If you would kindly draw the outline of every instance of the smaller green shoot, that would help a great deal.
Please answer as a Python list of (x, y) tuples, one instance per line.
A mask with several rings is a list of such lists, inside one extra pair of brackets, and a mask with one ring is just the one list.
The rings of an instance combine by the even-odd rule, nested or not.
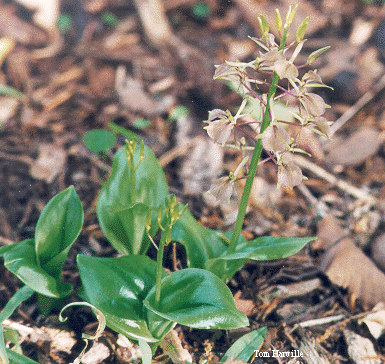
[(120, 22), (117, 16), (113, 13), (109, 11), (107, 11), (102, 14), (102, 22), (106, 25), (110, 27), (116, 27), (119, 23)]
[(174, 122), (178, 120), (183, 117), (187, 117), (189, 115), (189, 111), (188, 108), (182, 105), (178, 105), (174, 107), (173, 107), (170, 112), (168, 116), (168, 121), (170, 122)]
[(86, 146), (89, 151), (96, 153), (104, 153), (108, 150), (113, 147), (116, 141), (115, 136), (113, 132), (102, 129), (95, 129), (91, 130), (84, 134), (83, 139), (82, 139)]
[(150, 123), (147, 119), (143, 118), (141, 118), (136, 120), (131, 124), (137, 129), (142, 130), (146, 128), (150, 125)]

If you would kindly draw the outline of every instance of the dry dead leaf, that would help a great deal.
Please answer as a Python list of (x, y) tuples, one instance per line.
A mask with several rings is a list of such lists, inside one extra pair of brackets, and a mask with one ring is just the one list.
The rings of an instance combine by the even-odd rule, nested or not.
[(370, 128), (361, 128), (339, 144), (334, 147), (327, 156), (328, 161), (333, 164), (351, 165), (353, 166), (358, 165), (365, 161), (369, 157), (375, 154), (378, 150), (381, 144), (380, 132), (378, 130)]
[(12, 97), (1, 97), (0, 100), (0, 126), (5, 123), (11, 118), (13, 117), (17, 110), (17, 109), (19, 102), (18, 100)]
[(358, 322), (361, 324), (365, 324), (371, 334), (377, 341), (381, 336), (385, 334), (385, 303), (380, 303), (374, 308), (372, 312), (368, 313), (365, 317), (359, 319)]
[(66, 161), (66, 152), (61, 148), (56, 145), (50, 144), (39, 144), (39, 155), (38, 159), (33, 162), (30, 167), (30, 172), (31, 176), (37, 179), (46, 181), (49, 185), (56, 178), (63, 169)]
[(312, 244), (312, 248), (318, 250), (325, 250), (336, 241), (347, 234), (338, 223), (336, 219), (330, 214), (319, 222), (317, 235), (318, 239)]
[(237, 309), (241, 312), (245, 314), (247, 316), (251, 316), (255, 314), (258, 310), (253, 300), (249, 299), (244, 299), (240, 298), (242, 294), (242, 291), (239, 291), (235, 293), (234, 298), (236, 305)]
[(33, 18), (36, 24), (48, 30), (55, 28), (60, 11), (60, 0), (15, 0), (30, 10), (35, 11)]
[(184, 187), (184, 193), (188, 195), (200, 195), (209, 190), (210, 186), (215, 180), (222, 169), (223, 161), (223, 148), (206, 138), (200, 138), (188, 154), (183, 162), (180, 172), (180, 174)]
[(0, 35), (11, 38), (16, 42), (25, 45), (40, 46), (47, 42), (48, 36), (39, 28), (27, 22), (20, 19), (14, 12), (12, 8), (2, 5), (0, 13)]
[(145, 91), (142, 83), (140, 79), (136, 79), (128, 76), (124, 66), (119, 66), (116, 71), (115, 85), (119, 98), (120, 103), (130, 111), (141, 113), (147, 116), (157, 115), (167, 111), (174, 103), (174, 96), (169, 95), (158, 101)]
[(371, 256), (372, 258), (380, 269), (384, 272), (385, 272), (385, 234), (382, 234), (375, 240), (371, 247)]
[(385, 274), (381, 272), (369, 258), (358, 248), (357, 248), (349, 238), (345, 238), (335, 245), (331, 245), (324, 255), (321, 264), (321, 268), (326, 274), (331, 281), (335, 284), (348, 289), (353, 301), (358, 300), (365, 307), (372, 307), (380, 302), (385, 302)]
[(346, 341), (348, 354), (353, 363), (377, 364), (381, 364), (381, 360), (375, 350), (373, 344), (370, 340), (359, 335), (353, 332), (348, 330), (343, 331)]

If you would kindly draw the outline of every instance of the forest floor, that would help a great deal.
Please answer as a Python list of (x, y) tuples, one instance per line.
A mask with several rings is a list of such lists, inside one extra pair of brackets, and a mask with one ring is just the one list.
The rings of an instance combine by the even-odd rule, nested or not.
[[(123, 137), (102, 157), (87, 150), (81, 138), (91, 129), (108, 129), (108, 124), (113, 123), (137, 133), (155, 153), (164, 169), (170, 189), (204, 226), (231, 231), (238, 202), (235, 196), (229, 205), (213, 204), (204, 193), (221, 173), (234, 170), (241, 157), (237, 151), (226, 151), (211, 142), (203, 128), (210, 109), (235, 109), (240, 103), (239, 96), (213, 77), (216, 65), (228, 60), (250, 61), (258, 52), (257, 45), (247, 37), (259, 35), (257, 16), (262, 13), (271, 20), (276, 7), (285, 15), (291, 1), (221, 0), (162, 0), (163, 12), (171, 28), (162, 33), (157, 22), (146, 28), (146, 14), (135, 7), (135, 1), (111, 0), (86, 1), (68, 0), (47, 2), (37, 14), (15, 1), (1, 0), (0, 5), (0, 36), (14, 41), (13, 47), (1, 57), (0, 82), (22, 92), (23, 102), (6, 92), (0, 98), (0, 200), (0, 245), (7, 245), (32, 237), (40, 213), (50, 198), (70, 185), (75, 187), (85, 210), (84, 229), (69, 254), (64, 271), (64, 279), (76, 285), (80, 283), (75, 261), (76, 253), (85, 253), (97, 256), (112, 256), (117, 254), (107, 242), (98, 224), (95, 208), (99, 190), (108, 176), (114, 151), (125, 143)], [(329, 45), (331, 49), (315, 65), (324, 82), (335, 89), (319, 91), (331, 107), (326, 112), (327, 119), (334, 122), (332, 139), (306, 134), (300, 140), (300, 147), (312, 154), (312, 158), (299, 157), (297, 161), (308, 179), (300, 186), (290, 190), (277, 189), (276, 165), (268, 162), (258, 169), (243, 232), (247, 239), (263, 235), (286, 236), (319, 236), (317, 240), (292, 257), (277, 261), (248, 263), (229, 283), (239, 309), (250, 318), (250, 327), (232, 331), (198, 330), (176, 327), (182, 342), (196, 362), (217, 361), (236, 339), (246, 332), (264, 326), (268, 327), (261, 352), (300, 350), (304, 354), (303, 363), (379, 363), (385, 361), (385, 291), (385, 108), (385, 7), (360, 0), (301, 0), (297, 14), (298, 22), (309, 15), (308, 38), (301, 53), (303, 60), (316, 49)], [(9, 327), (18, 327), (24, 354), (41, 363), (70, 363), (82, 349), (81, 333), (95, 330), (95, 318), (85, 310), (67, 324), (58, 323), (57, 312), (47, 317), (42, 315), (34, 298), (21, 305), (8, 322)], [(108, 329), (84, 357), (84, 363), (124, 363), (137, 358), (135, 345), (117, 339), (118, 335)], [(0, 265), (0, 305), (1, 309), (21, 286), (17, 278)], [(256, 363), (289, 363), (287, 358), (255, 358)], [(167, 361), (160, 348), (153, 360)], [(52, 15), (51, 3), (60, 13)]]

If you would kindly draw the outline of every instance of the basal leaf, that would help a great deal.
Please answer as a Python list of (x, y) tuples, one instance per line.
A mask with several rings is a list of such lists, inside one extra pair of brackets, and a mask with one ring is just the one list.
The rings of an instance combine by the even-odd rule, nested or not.
[(252, 331), (244, 335), (240, 338), (227, 350), (225, 354), (221, 359), (219, 363), (224, 363), (227, 359), (231, 358), (235, 361), (236, 360), (240, 360), (246, 363), (249, 361), (255, 350), (256, 350), (260, 347), (264, 340), (264, 337), (267, 331), (267, 327), (263, 327)]
[[(127, 224), (127, 219), (121, 212), (131, 208), (137, 203), (141, 203), (150, 209), (154, 209), (163, 204), (165, 199), (168, 194), (168, 188), (164, 173), (155, 156), (149, 148), (144, 145), (144, 156), (142, 161), (137, 169), (135, 174), (136, 184), (136, 198), (134, 202), (131, 195), (130, 176), (130, 169), (126, 157), (125, 148), (121, 148), (116, 154), (114, 158), (111, 175), (103, 187), (98, 198), (97, 209), (97, 213), (100, 225), (105, 235), (112, 245), (122, 254), (143, 254), (147, 251), (149, 243), (147, 239), (139, 238), (137, 232), (131, 231), (133, 224)], [(135, 151), (135, 165), (139, 164), (140, 150), (140, 145), (138, 145)], [(153, 218), (153, 225), (156, 225), (156, 220)], [(131, 239), (135, 236), (135, 240)]]
[(18, 243), (13, 244), (11, 249), (9, 249), (3, 254), (5, 267), (14, 274), (26, 285), (36, 292), (49, 297), (58, 298), (64, 297), (71, 293), (72, 287), (70, 284), (62, 282), (45, 271), (41, 266), (37, 264), (34, 241), (32, 238)]
[[(116, 331), (137, 340), (141, 338), (149, 342), (158, 342), (158, 332), (154, 334), (150, 331), (147, 319), (147, 311), (143, 306), (143, 301), (147, 294), (155, 284), (156, 280), (156, 262), (145, 256), (132, 255), (115, 258), (97, 258), (84, 255), (78, 255), (77, 261), (86, 299), (105, 315), (107, 326)], [(161, 319), (164, 326), (173, 325), (169, 320)]]
[(264, 236), (248, 241), (245, 240), (236, 247), (236, 251), (231, 254), (226, 254), (216, 259), (223, 260), (228, 260), (249, 259), (261, 261), (268, 260), (274, 260), (284, 258), (293, 255), (303, 248), (308, 243), (316, 239), (317, 238), (312, 237), (294, 238), (280, 237)]
[[(244, 264), (248, 260), (244, 258), (231, 260), (233, 261), (217, 260), (216, 258), (220, 256), (225, 255), (227, 250), (230, 234), (209, 229), (201, 225), (192, 215), (187, 209), (180, 219), (176, 223), (173, 228), (172, 235), (172, 240), (181, 243), (186, 248), (187, 263), (189, 267), (206, 269), (215, 274), (224, 281), (231, 278)], [(246, 240), (242, 235), (239, 240), (239, 245)]]
[(233, 329), (249, 325), (247, 317), (242, 313), (237, 310), (233, 297), (228, 287), (214, 274), (206, 270), (194, 268), (183, 269), (170, 274), (163, 278), (161, 284), (161, 297), (158, 305), (155, 301), (155, 287), (149, 292), (144, 303), (146, 307), (164, 318), (193, 328), (212, 329)]
[(83, 209), (78, 196), (73, 186), (71, 186), (58, 194), (50, 200), (42, 212), (37, 223), (35, 234), (35, 249), (37, 261), (45, 271), (57, 278), (60, 278), (62, 268), (70, 248), (80, 233), (83, 222)]
[(173, 227), (172, 234), (172, 240), (180, 243), (186, 248), (187, 262), (188, 266), (192, 268), (205, 268), (206, 261), (210, 259), (221, 255), (226, 251), (227, 247), (225, 242), (223, 233), (209, 229), (201, 225), (192, 215), (187, 209)]

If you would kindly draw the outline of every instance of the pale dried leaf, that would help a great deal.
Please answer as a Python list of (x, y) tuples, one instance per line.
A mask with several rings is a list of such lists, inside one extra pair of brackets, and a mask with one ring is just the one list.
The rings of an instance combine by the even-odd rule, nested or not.
[(361, 324), (365, 324), (371, 334), (377, 341), (381, 336), (385, 334), (385, 304), (380, 302), (373, 310), (373, 311), (363, 317), (357, 321)]
[(339, 224), (337, 220), (333, 215), (330, 214), (324, 218), (319, 222), (318, 226), (318, 230), (317, 234), (318, 240), (311, 244), (314, 249), (325, 250), (330, 246), (339, 239), (347, 234), (342, 228)]
[(184, 192), (188, 195), (200, 195), (208, 190), (217, 178), (222, 169), (223, 159), (223, 148), (206, 138), (202, 138), (197, 142), (193, 148), (188, 154), (182, 164), (180, 174), (184, 187)]
[(372, 307), (380, 302), (385, 302), (385, 274), (380, 271), (375, 265), (360, 249), (356, 247), (350, 239), (346, 238), (335, 245), (332, 245), (325, 253), (321, 264), (321, 268), (333, 283), (347, 289), (354, 300), (358, 300), (365, 307)]
[(97, 364), (106, 363), (106, 359), (110, 358), (111, 353), (109, 348), (105, 343), (99, 342), (95, 342), (97, 343), (93, 343), (92, 347), (82, 356), (81, 361), (84, 364)]
[(39, 155), (38, 159), (34, 161), (30, 167), (30, 172), (31, 176), (37, 179), (46, 181), (48, 184), (53, 182), (53, 181), (63, 170), (66, 160), (66, 152), (61, 148), (56, 145), (50, 144), (39, 144)]
[(243, 292), (239, 291), (233, 296), (238, 310), (243, 313), (247, 316), (251, 316), (255, 314), (258, 310), (253, 300), (249, 299), (244, 299), (240, 298)]
[(6, 123), (9, 119), (13, 117), (17, 110), (17, 109), (19, 102), (18, 100), (12, 97), (1, 97), (0, 100), (0, 126), (4, 123)]
[(24, 6), (29, 9), (35, 12), (33, 18), (36, 24), (46, 29), (51, 30), (55, 28), (60, 11), (60, 0), (15, 0)]
[(385, 272), (385, 234), (382, 234), (375, 240), (371, 247), (371, 256), (372, 258), (380, 269), (384, 272)]
[(375, 350), (373, 344), (370, 340), (359, 335), (353, 332), (348, 330), (343, 331), (346, 341), (348, 354), (353, 363), (377, 364), (381, 364), (381, 360)]
[(160, 114), (167, 111), (174, 103), (174, 97), (170, 95), (165, 97), (159, 101), (155, 100), (150, 94), (146, 92), (140, 79), (135, 79), (127, 75), (126, 70), (123, 66), (118, 66), (116, 73), (115, 86), (118, 94), (120, 103), (130, 111), (137, 112), (149, 116)]
[(370, 128), (361, 128), (346, 139), (334, 147), (327, 156), (328, 161), (333, 164), (351, 165), (352, 166), (358, 165), (377, 152), (381, 144), (380, 132), (378, 130)]

